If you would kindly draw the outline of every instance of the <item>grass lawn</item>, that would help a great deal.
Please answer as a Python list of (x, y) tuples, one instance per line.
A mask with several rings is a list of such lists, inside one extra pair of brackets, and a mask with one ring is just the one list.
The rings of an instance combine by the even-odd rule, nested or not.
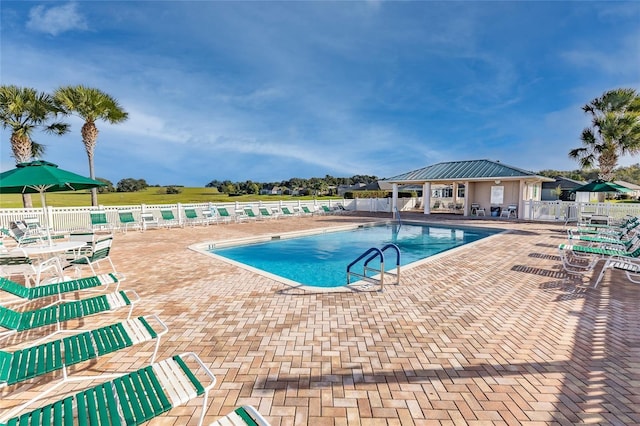
[[(313, 197), (286, 196), (254, 195), (229, 196), (218, 192), (216, 188), (194, 187), (179, 188), (183, 191), (178, 194), (166, 194), (165, 188), (150, 187), (145, 190), (136, 192), (117, 192), (98, 194), (98, 203), (105, 206), (120, 205), (161, 204), (192, 203), (212, 202), (216, 203), (227, 202), (236, 202), (292, 200), (313, 200)], [(46, 205), (58, 207), (91, 206), (90, 191), (67, 191), (67, 192), (46, 193)], [(23, 207), (21, 194), (0, 194), (0, 208), (19, 208)], [(40, 207), (41, 203), (39, 194), (32, 194), (33, 207)], [(326, 200), (334, 197), (317, 197)]]

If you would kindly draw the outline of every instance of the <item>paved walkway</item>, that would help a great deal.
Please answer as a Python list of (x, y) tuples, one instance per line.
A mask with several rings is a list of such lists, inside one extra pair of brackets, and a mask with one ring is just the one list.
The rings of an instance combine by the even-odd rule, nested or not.
[[(187, 351), (196, 352), (218, 377), (207, 411), (205, 425), (242, 404), (252, 404), (274, 425), (568, 424), (640, 424), (640, 286), (627, 283), (622, 274), (609, 271), (600, 287), (577, 293), (564, 279), (556, 247), (566, 239), (561, 225), (509, 221), (455, 219), (456, 223), (506, 228), (512, 231), (492, 237), (403, 272), (401, 286), (388, 285), (386, 292), (340, 292), (304, 291), (192, 251), (186, 247), (199, 242), (368, 221), (376, 217), (350, 216), (335, 217), (291, 218), (275, 221), (116, 234), (112, 258), (119, 271), (126, 274), (125, 288), (137, 290), (144, 302), (135, 309), (137, 315), (157, 313), (171, 330), (161, 344), (159, 359)], [(79, 367), (74, 375), (143, 367), (153, 346), (125, 350)], [(149, 422), (153, 425), (196, 424), (200, 413), (198, 400)], [(1, 389), (0, 408), (4, 410), (46, 387), (42, 381)], [(84, 320), (81, 325), (93, 327), (113, 322), (119, 313)], [(444, 221), (447, 216), (431, 215), (430, 219)]]

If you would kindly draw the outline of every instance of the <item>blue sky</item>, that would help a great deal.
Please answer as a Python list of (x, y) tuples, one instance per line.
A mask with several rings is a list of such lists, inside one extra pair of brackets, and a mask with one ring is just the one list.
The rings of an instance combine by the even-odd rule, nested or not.
[[(621, 87), (640, 88), (640, 2), (383, 2), (309, 2), (113, 1), (44, 2), (1, 1), (0, 75), (3, 83), (51, 91), (61, 86), (81, 84), (101, 89), (118, 99), (129, 115), (129, 121), (116, 125), (98, 122), (100, 133), (96, 150), (96, 175), (116, 182), (124, 178), (145, 179), (149, 184), (203, 186), (213, 179), (276, 181), (295, 177), (371, 175), (389, 177), (442, 161), (491, 159), (533, 171), (545, 169), (573, 170), (579, 167), (566, 153), (579, 145), (579, 134), (590, 123), (580, 107), (608, 90)], [(46, 159), (78, 173), (89, 174), (80, 134), (81, 121), (71, 117), (72, 133), (58, 138), (37, 133), (34, 139), (47, 145)], [(0, 169), (13, 168), (8, 130), (1, 131)], [(638, 158), (622, 158), (621, 165), (637, 164)]]

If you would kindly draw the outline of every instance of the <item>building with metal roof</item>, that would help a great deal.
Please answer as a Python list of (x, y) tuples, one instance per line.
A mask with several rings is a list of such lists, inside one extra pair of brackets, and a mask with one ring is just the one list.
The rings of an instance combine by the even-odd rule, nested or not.
[(543, 182), (553, 182), (554, 180), (523, 169), (501, 163), (500, 161), (484, 160), (455, 161), (439, 163), (386, 179), (385, 181), (393, 184), (394, 192), (393, 202), (394, 210), (397, 205), (397, 186), (405, 184), (423, 185), (423, 208), (425, 214), (430, 214), (431, 198), (436, 194), (432, 192), (431, 185), (450, 185), (452, 189), (451, 193), (452, 203), (457, 206), (462, 204), (461, 212), (466, 216), (471, 215), (471, 204), (479, 206), (488, 212), (504, 210), (508, 206), (517, 206), (517, 216), (521, 215), (524, 200), (540, 201), (541, 197), (541, 187)]

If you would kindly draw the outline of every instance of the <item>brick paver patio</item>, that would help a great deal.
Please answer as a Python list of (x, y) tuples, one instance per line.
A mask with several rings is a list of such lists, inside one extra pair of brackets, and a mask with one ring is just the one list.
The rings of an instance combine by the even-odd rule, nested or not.
[[(387, 285), (385, 292), (365, 291), (326, 292), (292, 287), (188, 249), (189, 245), (201, 242), (367, 221), (389, 217), (347, 215), (334, 217), (292, 218), (261, 222), (116, 234), (112, 258), (118, 270), (128, 276), (122, 288), (136, 290), (143, 300), (135, 310), (135, 315), (158, 314), (170, 328), (161, 344), (159, 359), (190, 350), (198, 354), (218, 378), (205, 417), (205, 425), (243, 404), (253, 405), (274, 425), (581, 424), (640, 424), (640, 286), (628, 283), (622, 274), (610, 270), (598, 288), (576, 293), (562, 271), (556, 246), (566, 240), (562, 226), (545, 223), (455, 219), (456, 223), (505, 228), (511, 230), (403, 271), (401, 285)], [(124, 350), (76, 367), (74, 374), (132, 370), (148, 364), (151, 345)], [(0, 389), (2, 412), (45, 388), (54, 377)], [(149, 422), (153, 425), (196, 424), (200, 413), (200, 399)], [(85, 319), (77, 324), (91, 329), (121, 319), (125, 314), (118, 312)], [(34, 333), (23, 333), (10, 344), (17, 347), (34, 337)], [(429, 219), (446, 220), (444, 216), (431, 215)]]

